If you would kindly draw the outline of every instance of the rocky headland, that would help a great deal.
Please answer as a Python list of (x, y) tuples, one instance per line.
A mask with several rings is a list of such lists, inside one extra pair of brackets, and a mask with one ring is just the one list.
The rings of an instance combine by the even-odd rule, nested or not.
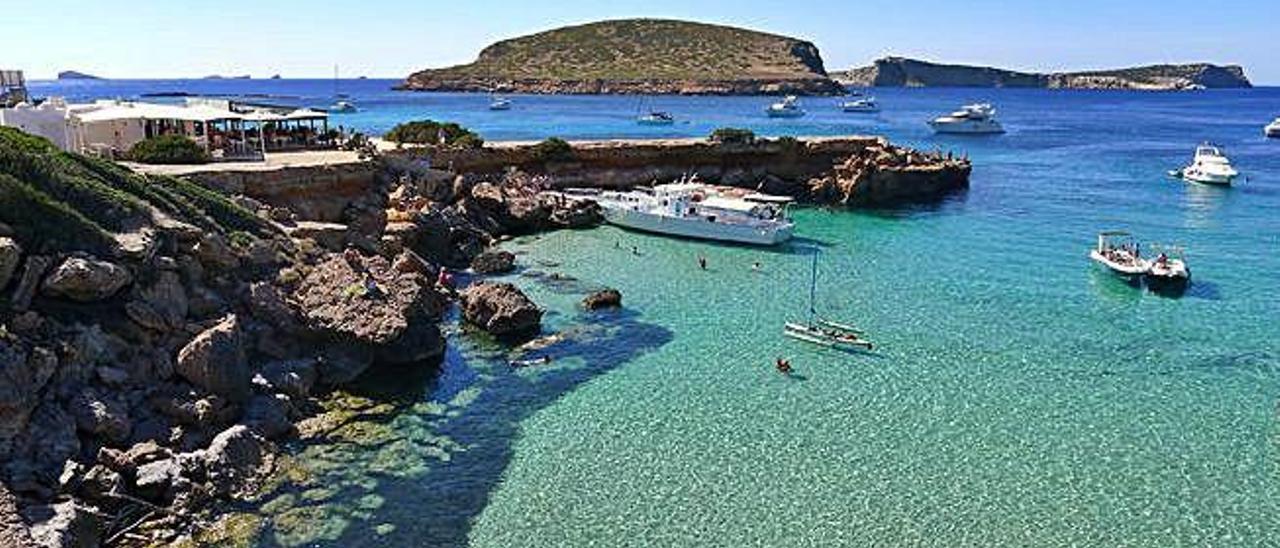
[(498, 42), (484, 49), (474, 63), (447, 68), (423, 70), (408, 77), (399, 89), (423, 91), (446, 91), (587, 94), (677, 94), (700, 95), (783, 94), (828, 95), (843, 92), (840, 85), (827, 76), (818, 48), (803, 40), (737, 28), (673, 20), (633, 19), (600, 22), (558, 29)]
[(1053, 73), (1048, 74), (1020, 72), (988, 67), (942, 64), (899, 57), (885, 57), (868, 66), (831, 74), (843, 84), (852, 87), (1007, 87), (1061, 89), (1106, 89), (1164, 91), (1216, 88), (1247, 88), (1252, 86), (1241, 67), (1233, 65), (1221, 66), (1204, 63), (1155, 65), (1111, 70)]
[[(516, 257), (495, 247), (507, 236), (597, 225), (602, 217), (595, 203), (562, 201), (541, 191), (564, 186), (627, 187), (697, 173), (709, 182), (796, 196), (811, 203), (873, 205), (931, 200), (968, 184), (968, 160), (896, 147), (879, 138), (783, 139), (730, 144), (700, 140), (580, 143), (554, 158), (542, 157), (536, 144), (508, 144), (468, 150), (404, 149), (348, 165), (247, 172), (197, 172), (182, 178), (134, 173), (116, 164), (58, 151), (45, 141), (0, 127), (0, 474), (0, 546), (140, 546), (197, 540), (231, 524), (223, 511), (281, 475), (282, 443), (319, 412), (326, 394), (374, 370), (437, 368), (447, 342), (439, 327), (447, 309), (457, 303), (465, 321), (509, 344), (539, 334), (542, 310), (514, 285), (481, 281), (455, 289), (449, 271), (471, 267), (478, 275), (511, 271)], [(621, 294), (607, 290), (583, 299), (587, 310), (620, 306)]]

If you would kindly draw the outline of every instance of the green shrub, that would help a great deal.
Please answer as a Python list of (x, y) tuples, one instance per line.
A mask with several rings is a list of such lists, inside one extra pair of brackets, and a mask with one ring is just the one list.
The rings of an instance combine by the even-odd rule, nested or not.
[(5, 173), (0, 173), (0, 220), (12, 227), (21, 243), (31, 252), (40, 253), (68, 250), (78, 250), (102, 253), (112, 249), (114, 243), (110, 235), (100, 226), (66, 204), (58, 201), (35, 188)]
[(401, 123), (383, 136), (386, 140), (397, 143), (422, 144), (463, 148), (480, 148), (484, 142), (480, 136), (469, 130), (455, 123), (449, 122), (438, 122), (430, 120)]
[(192, 140), (184, 136), (174, 135), (164, 135), (143, 140), (132, 146), (127, 155), (130, 160), (142, 163), (153, 164), (202, 164), (211, 161), (210, 154)]
[(754, 132), (748, 129), (734, 128), (726, 128), (715, 129), (709, 137), (712, 142), (728, 144), (753, 144), (756, 138)]
[(25, 133), (15, 128), (5, 127), (0, 127), (0, 149), (7, 149), (30, 154), (52, 153), (57, 151), (54, 145), (45, 138)]
[(540, 161), (565, 161), (573, 158), (573, 147), (569, 143), (562, 139), (557, 137), (552, 137), (544, 140), (533, 146), (532, 152), (535, 158)]

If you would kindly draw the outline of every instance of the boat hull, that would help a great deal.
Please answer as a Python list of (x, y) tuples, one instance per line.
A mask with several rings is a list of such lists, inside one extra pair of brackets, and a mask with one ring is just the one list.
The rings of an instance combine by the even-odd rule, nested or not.
[(805, 116), (805, 111), (792, 111), (772, 110), (772, 109), (766, 111), (768, 117), (773, 118), (799, 118)]
[(1132, 265), (1128, 265), (1115, 262), (1108, 259), (1101, 253), (1095, 249), (1090, 252), (1090, 258), (1095, 262), (1101, 265), (1117, 275), (1127, 278), (1136, 278), (1147, 274), (1151, 268), (1149, 262), (1141, 260), (1136, 264)]
[(1192, 172), (1188, 170), (1183, 170), (1181, 174), (1183, 179), (1190, 182), (1210, 185), (1227, 186), (1233, 184), (1234, 180), (1238, 175), (1215, 174), (1199, 172)]
[(648, 119), (642, 118), (637, 120), (637, 124), (645, 126), (671, 126), (675, 124), (674, 120), (664, 120)]
[(1000, 134), (1006, 133), (1004, 129), (998, 122), (981, 123), (967, 122), (948, 122), (930, 121), (929, 125), (935, 133), (942, 134), (975, 135)]
[(1269, 125), (1264, 130), (1264, 135), (1269, 138), (1280, 138), (1280, 125)]
[(604, 213), (605, 220), (611, 224), (640, 231), (697, 239), (709, 240), (768, 246), (776, 245), (791, 239), (793, 231), (793, 226), (764, 227), (713, 222), (701, 217), (690, 217), (686, 218), (660, 215), (621, 208), (605, 208)]

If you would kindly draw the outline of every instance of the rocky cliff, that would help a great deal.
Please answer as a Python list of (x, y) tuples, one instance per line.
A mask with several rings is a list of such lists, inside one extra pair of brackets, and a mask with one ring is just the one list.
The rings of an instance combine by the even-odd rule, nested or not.
[(841, 86), (827, 76), (818, 48), (808, 41), (731, 27), (670, 20), (634, 19), (601, 22), (562, 28), (499, 42), (484, 49), (474, 63), (447, 68), (425, 70), (411, 75), (399, 89), (430, 91), (451, 91), (598, 94), (839, 94)]
[(898, 57), (887, 57), (876, 61), (871, 65), (832, 75), (844, 84), (857, 87), (1009, 87), (1073, 89), (1181, 90), (1211, 88), (1246, 88), (1251, 86), (1241, 67), (1205, 64), (1157, 65), (1114, 70), (1044, 74), (1019, 72), (987, 67), (940, 64)]

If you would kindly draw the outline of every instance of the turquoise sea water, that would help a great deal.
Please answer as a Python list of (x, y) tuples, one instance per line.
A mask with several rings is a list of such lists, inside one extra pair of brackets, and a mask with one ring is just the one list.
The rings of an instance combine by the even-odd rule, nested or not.
[[(769, 134), (879, 133), (916, 146), (967, 152), (975, 162), (971, 190), (937, 204), (872, 211), (798, 210), (798, 242), (768, 250), (667, 239), (611, 228), (560, 232), (507, 243), (524, 271), (509, 277), (548, 310), (544, 332), (566, 337), (543, 352), (557, 356), (552, 366), (511, 370), (507, 348), (458, 328), (441, 373), (388, 371), (359, 385), (345, 403), (364, 411), (322, 442), (298, 447), (297, 482), (274, 491), (256, 511), (271, 517), (262, 545), (379, 546), (1275, 546), (1280, 541), (1280, 142), (1262, 139), (1261, 126), (1280, 113), (1280, 89), (1175, 94), (993, 90), (877, 90), (886, 112), (872, 117), (839, 114), (823, 99), (808, 99), (809, 118), (777, 122), (757, 116), (764, 98), (661, 98), (661, 105), (692, 121), (664, 131), (632, 126), (635, 98), (517, 97), (516, 112), (488, 113), (482, 95), (352, 93), (367, 111), (352, 118), (370, 130), (422, 112), (476, 126), (490, 139), (701, 134), (718, 125), (748, 126)], [(1085, 254), (1097, 230), (1128, 227), (1144, 239), (1186, 245), (1195, 280), (1185, 295), (1174, 299), (1129, 286), (1090, 266)], [(818, 299), (824, 313), (861, 325), (878, 345), (873, 354), (843, 354), (782, 338), (781, 322), (802, 317), (807, 304), (810, 248), (821, 247)], [(1164, 178), (1203, 138), (1222, 142), (1248, 180), (1231, 189), (1191, 186)], [(1010, 133), (992, 139), (934, 138), (922, 120), (973, 99), (995, 102)], [(575, 305), (586, 292), (601, 285), (621, 288), (627, 308), (622, 313), (586, 314)], [(790, 357), (799, 373), (788, 380), (770, 368), (777, 356)], [(710, 270), (699, 270), (696, 256), (706, 255)]]

